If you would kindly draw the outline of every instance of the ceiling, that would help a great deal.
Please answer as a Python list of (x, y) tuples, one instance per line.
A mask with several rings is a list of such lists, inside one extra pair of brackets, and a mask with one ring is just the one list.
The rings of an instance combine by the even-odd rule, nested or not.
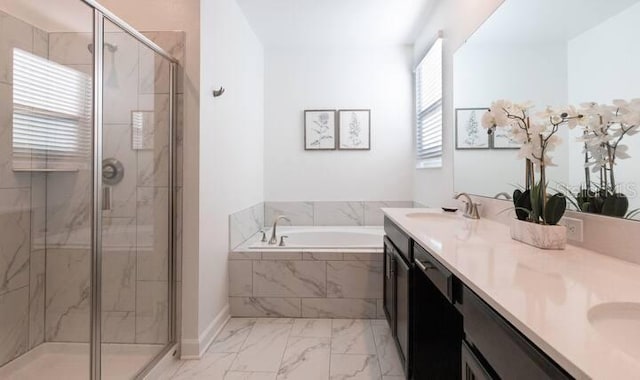
[(640, 0), (506, 0), (468, 41), (475, 43), (515, 43), (558, 42), (567, 41), (588, 30), (631, 6), (640, 2)]
[(413, 44), (431, 8), (438, 0), (237, 0), (254, 31), (265, 46), (333, 46), (340, 45), (353, 46)]

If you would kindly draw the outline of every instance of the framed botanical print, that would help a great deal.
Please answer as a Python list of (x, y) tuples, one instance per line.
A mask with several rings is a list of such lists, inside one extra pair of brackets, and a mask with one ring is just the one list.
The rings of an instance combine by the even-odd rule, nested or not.
[(304, 136), (305, 150), (336, 150), (336, 110), (304, 110)]
[(370, 150), (370, 136), (371, 138), (370, 126), (371, 112), (367, 109), (349, 109), (345, 110), (339, 110), (339, 150)]
[(492, 135), (492, 149), (518, 149), (522, 146), (518, 142), (514, 141), (509, 135), (507, 129), (503, 128), (494, 128)]
[(490, 136), (486, 130), (481, 125), (482, 114), (488, 110), (488, 108), (458, 108), (456, 111), (456, 126), (455, 130), (456, 134), (456, 149), (460, 150), (471, 149), (490, 149)]

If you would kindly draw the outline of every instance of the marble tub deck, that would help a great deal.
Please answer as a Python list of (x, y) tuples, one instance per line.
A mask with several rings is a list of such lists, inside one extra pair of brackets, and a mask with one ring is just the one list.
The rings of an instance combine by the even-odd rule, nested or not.
[(404, 380), (403, 370), (386, 320), (329, 319), (274, 318), (231, 318), (200, 360), (174, 361), (160, 378), (177, 380), (192, 379), (249, 380), (344, 380), (351, 379), (374, 380)]

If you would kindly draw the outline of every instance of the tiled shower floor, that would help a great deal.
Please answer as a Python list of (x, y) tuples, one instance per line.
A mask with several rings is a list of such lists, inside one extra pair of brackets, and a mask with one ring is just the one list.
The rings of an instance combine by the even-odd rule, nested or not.
[[(89, 344), (75, 343), (44, 343), (17, 359), (0, 368), (0, 379), (23, 380), (40, 380), (45, 379), (58, 380), (85, 380), (89, 378)], [(111, 379), (115, 380), (130, 379), (147, 365), (162, 349), (163, 345), (125, 344), (102, 344), (102, 379)]]
[(269, 380), (283, 379), (292, 380), (341, 380), (345, 379), (382, 380), (404, 380), (403, 373), (396, 348), (386, 321), (382, 320), (372, 320), (261, 318), (233, 318), (227, 324), (200, 361), (175, 361), (163, 375), (162, 379)]

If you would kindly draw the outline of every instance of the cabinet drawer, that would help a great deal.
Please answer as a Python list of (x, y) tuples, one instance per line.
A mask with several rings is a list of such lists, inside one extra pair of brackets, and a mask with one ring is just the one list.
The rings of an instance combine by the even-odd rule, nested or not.
[(393, 243), (399, 252), (408, 262), (412, 262), (413, 258), (411, 254), (411, 241), (408, 235), (403, 231), (394, 223), (389, 219), (385, 216), (384, 223), (384, 227), (385, 233)]
[(494, 378), (490, 375), (488, 370), (484, 367), (480, 361), (472, 351), (466, 342), (462, 342), (462, 380), (494, 380)]
[(530, 380), (547, 379), (568, 379), (572, 378), (541, 351), (468, 288), (463, 286), (461, 308), (463, 316), (463, 323), (466, 339), (478, 351), (500, 378), (507, 379)]
[(453, 281), (454, 277), (452, 273), (448, 270), (419, 245), (415, 243), (413, 244), (414, 260), (418, 270), (422, 271), (446, 298), (451, 302), (453, 302)]

